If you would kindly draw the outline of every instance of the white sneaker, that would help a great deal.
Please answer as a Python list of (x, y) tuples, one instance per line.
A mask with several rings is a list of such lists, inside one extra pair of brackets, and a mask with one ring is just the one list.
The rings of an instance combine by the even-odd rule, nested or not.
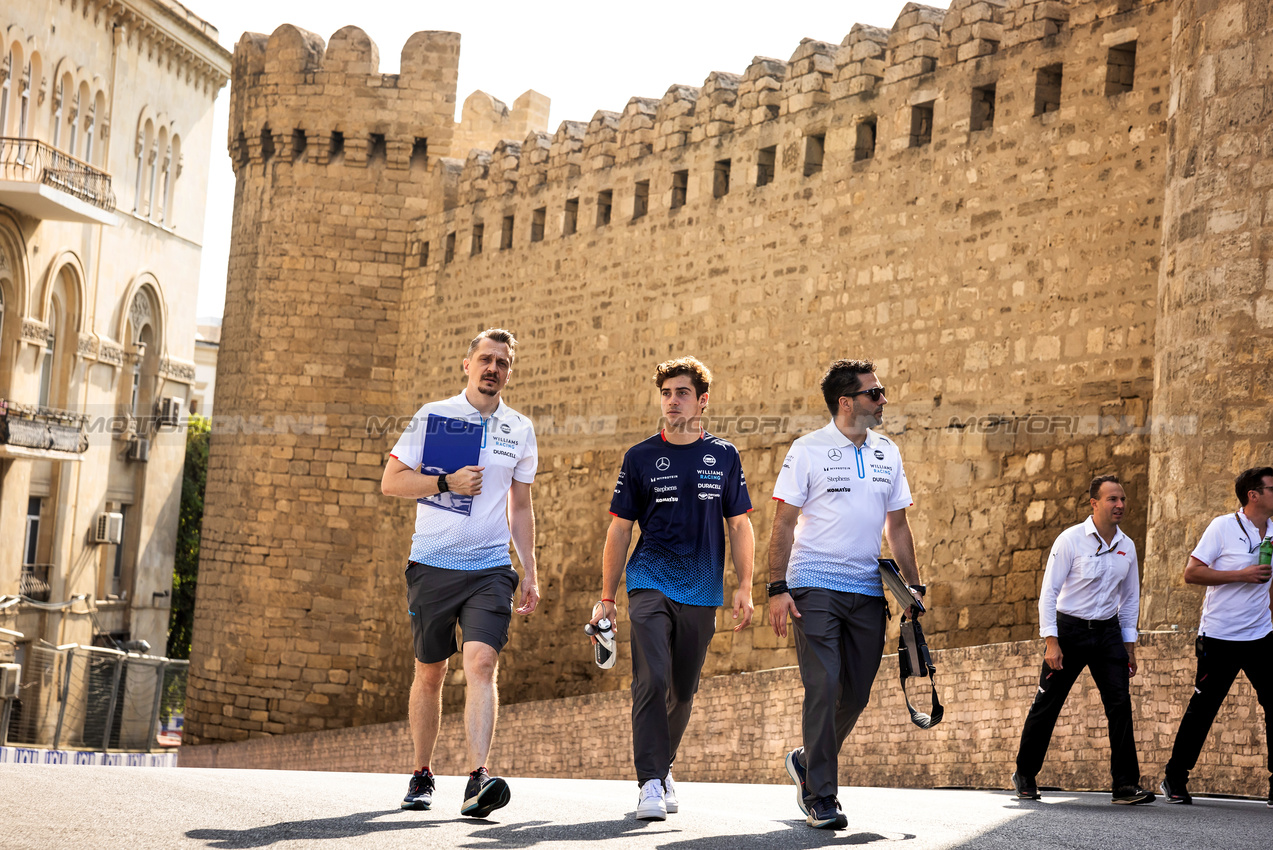
[(663, 780), (664, 790), (664, 798), (665, 808), (667, 813), (677, 813), (679, 809), (678, 800), (676, 794), (675, 785), (670, 771)]
[(667, 813), (662, 782), (656, 778), (646, 781), (641, 787), (639, 799), (635, 814), (636, 819), (649, 820), (665, 820)]

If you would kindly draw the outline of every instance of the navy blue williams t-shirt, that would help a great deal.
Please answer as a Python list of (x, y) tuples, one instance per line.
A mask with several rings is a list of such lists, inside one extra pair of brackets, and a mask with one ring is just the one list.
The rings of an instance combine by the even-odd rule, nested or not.
[(689, 605), (720, 606), (723, 602), (723, 574), (726, 540), (724, 520), (752, 510), (738, 450), (730, 443), (705, 432), (699, 440), (686, 445), (671, 444), (658, 433), (627, 450), (610, 507), (611, 514), (640, 524), (640, 538), (626, 566), (626, 586), (629, 590), (656, 589), (674, 601)]

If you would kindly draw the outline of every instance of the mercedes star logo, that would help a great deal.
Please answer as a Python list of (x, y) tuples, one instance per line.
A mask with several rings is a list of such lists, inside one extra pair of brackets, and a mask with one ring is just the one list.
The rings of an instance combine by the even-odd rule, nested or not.
[(666, 471), (670, 466), (670, 460), (666, 457), (660, 457), (655, 464), (657, 470), (662, 471)]
[(828, 457), (833, 461), (837, 461), (841, 459), (842, 455), (839, 449), (833, 448), (828, 451)]

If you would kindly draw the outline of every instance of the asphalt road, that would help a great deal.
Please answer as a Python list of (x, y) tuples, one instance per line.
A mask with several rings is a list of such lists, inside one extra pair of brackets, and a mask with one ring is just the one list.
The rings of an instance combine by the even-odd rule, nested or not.
[(849, 829), (831, 833), (808, 828), (796, 808), (794, 786), (678, 783), (680, 811), (661, 823), (634, 820), (637, 791), (635, 782), (510, 778), (512, 801), (483, 821), (458, 816), (464, 778), (440, 776), (432, 812), (404, 812), (398, 808), (407, 778), (394, 775), (283, 771), (4, 765), (0, 768), (0, 848), (7, 850), (70, 848), (100, 850), (186, 847), (209, 848), (465, 848), (500, 850), (515, 848), (669, 848), (673, 850), (741, 850), (862, 845), (918, 850), (1056, 848), (1154, 850), (1265, 850), (1273, 846), (1273, 812), (1262, 801), (1198, 799), (1192, 807), (1154, 805), (1133, 807), (1111, 805), (1107, 794), (1049, 793), (1042, 802), (1017, 801), (1007, 792), (947, 790), (842, 789), (841, 798)]

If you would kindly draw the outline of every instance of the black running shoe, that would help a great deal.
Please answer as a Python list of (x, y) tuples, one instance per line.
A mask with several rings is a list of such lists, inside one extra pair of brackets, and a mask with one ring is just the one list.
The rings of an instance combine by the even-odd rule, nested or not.
[(840, 809), (838, 799), (832, 796), (818, 798), (810, 803), (810, 809), (806, 819), (807, 824), (813, 828), (838, 830), (847, 828), (847, 819), (845, 815)]
[(809, 816), (809, 808), (806, 796), (806, 788), (807, 770), (802, 761), (803, 748), (797, 748), (788, 753), (785, 760), (786, 770), (797, 788), (797, 802), (802, 814)]
[(1174, 804), (1191, 805), (1192, 798), (1187, 789), (1185, 780), (1174, 780), (1170, 777), (1165, 777), (1159, 786), (1165, 802)]
[(493, 810), (506, 806), (510, 799), (510, 793), (507, 783), (502, 778), (489, 776), (486, 768), (482, 767), (471, 773), (466, 788), (464, 801), (460, 814), (477, 818), (486, 818)]
[(434, 775), (428, 770), (422, 773), (418, 772), (414, 773), (409, 782), (408, 791), (401, 805), (401, 809), (418, 810), (427, 810), (431, 808), (432, 795), (435, 789)]
[(1155, 799), (1155, 795), (1151, 792), (1143, 789), (1138, 786), (1124, 786), (1114, 789), (1112, 796), (1112, 803), (1123, 805), (1136, 805), (1152, 803)]
[(1023, 799), (1037, 800), (1042, 798), (1033, 777), (1025, 777), (1018, 773), (1013, 773), (1011, 779), (1018, 798)]

